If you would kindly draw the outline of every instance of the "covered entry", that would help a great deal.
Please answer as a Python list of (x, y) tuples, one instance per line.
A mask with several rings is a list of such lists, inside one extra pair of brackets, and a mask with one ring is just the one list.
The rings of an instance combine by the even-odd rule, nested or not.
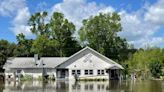
[(110, 81), (111, 80), (117, 80), (121, 79), (122, 73), (122, 69), (124, 68), (120, 67), (122, 68), (118, 67), (120, 66), (115, 65), (111, 66), (111, 67), (107, 69), (108, 71)]
[(57, 69), (57, 73), (56, 71), (57, 75), (57, 78), (67, 79), (69, 76), (69, 74), (68, 69)]

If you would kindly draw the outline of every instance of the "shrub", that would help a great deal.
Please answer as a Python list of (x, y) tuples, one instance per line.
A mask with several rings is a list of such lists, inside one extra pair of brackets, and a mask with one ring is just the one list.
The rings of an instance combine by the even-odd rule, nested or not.
[(25, 75), (19, 79), (22, 81), (31, 80), (34, 78), (30, 75), (26, 75), (28, 74)]
[(154, 61), (156, 62), (152, 62), (149, 64), (149, 68), (151, 73), (154, 78), (160, 78), (160, 76), (162, 72), (161, 68), (162, 70), (162, 66), (160, 62), (158, 61)]

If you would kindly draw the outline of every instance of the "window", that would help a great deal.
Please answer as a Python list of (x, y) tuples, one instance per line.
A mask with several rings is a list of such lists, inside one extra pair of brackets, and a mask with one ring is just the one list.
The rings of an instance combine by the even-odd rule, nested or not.
[(93, 70), (85, 70), (85, 75), (93, 75)]
[(77, 74), (80, 75), (81, 73), (81, 71), (79, 70), (77, 70)]
[(108, 70), (106, 70), (106, 73), (108, 73)]
[(93, 70), (89, 70), (89, 74), (92, 75), (93, 75)]
[(97, 75), (104, 75), (105, 73), (105, 71), (103, 70), (97, 70)]
[(99, 71), (98, 69), (97, 74), (100, 75), (100, 70)]
[(101, 70), (101, 74), (104, 75), (104, 70)]
[(21, 70), (17, 70), (17, 73), (21, 73)]
[(78, 74), (79, 76), (81, 73), (81, 71), (79, 70), (72, 70), (72, 75)]
[(85, 70), (85, 75), (88, 75), (88, 70)]
[(75, 70), (72, 70), (72, 75), (76, 74), (75, 73)]

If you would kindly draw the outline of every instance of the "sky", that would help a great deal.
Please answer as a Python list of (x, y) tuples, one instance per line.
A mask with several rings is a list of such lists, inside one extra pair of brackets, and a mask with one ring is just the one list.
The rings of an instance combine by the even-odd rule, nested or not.
[(133, 44), (135, 48), (144, 48), (148, 46), (159, 47), (163, 48), (164, 46), (164, 0), (0, 0), (0, 39), (4, 39), (9, 41), (10, 42), (16, 42), (16, 35), (20, 33), (21, 33), (25, 34), (27, 38), (33, 38), (34, 36), (30, 33), (30, 28), (27, 23), (30, 16), (36, 12), (47, 11), (48, 11), (49, 15), (50, 15), (55, 11), (63, 13), (67, 19), (75, 24), (77, 31), (82, 25), (81, 20), (82, 22), (82, 20), (98, 14), (101, 12), (105, 13), (116, 12), (120, 15), (121, 19), (122, 28), (123, 28), (121, 32), (118, 33), (118, 35), (127, 40), (129, 44)]

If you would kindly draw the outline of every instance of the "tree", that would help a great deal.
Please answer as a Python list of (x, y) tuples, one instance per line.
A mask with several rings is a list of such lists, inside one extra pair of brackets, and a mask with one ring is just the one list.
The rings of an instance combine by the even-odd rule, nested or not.
[(139, 73), (143, 72), (142, 73), (146, 78), (146, 76), (150, 76), (149, 73), (149, 72), (152, 73), (153, 77), (156, 77), (155, 73), (156, 71), (155, 67), (157, 67), (159, 71), (158, 65), (157, 63), (160, 62), (159, 64), (160, 64), (162, 68), (163, 66), (162, 67), (162, 62), (164, 59), (163, 50), (162, 50), (159, 48), (148, 48), (146, 49), (139, 49), (138, 51), (131, 55), (127, 61), (125, 61), (125, 64), (129, 66), (128, 67), (129, 72), (134, 72)]
[[(76, 40), (74, 39), (72, 35), (73, 35), (75, 31), (75, 27), (73, 23), (70, 22), (66, 19), (65, 19), (63, 14), (62, 13), (54, 12), (50, 20), (47, 20), (47, 12), (40, 12), (32, 15), (29, 21), (29, 25), (31, 26), (31, 32), (36, 35), (36, 39), (33, 43), (32, 49), (31, 50), (32, 52), (40, 54), (42, 56), (69, 56), (73, 54), (74, 53), (79, 50), (80, 46)], [(48, 53), (44, 50), (49, 50), (50, 52)], [(50, 53), (52, 54), (49, 54)]]
[(57, 42), (54, 40), (50, 40), (47, 36), (41, 35), (37, 37), (33, 43), (31, 50), (34, 54), (35, 53), (39, 54), (39, 56), (57, 56), (55, 50), (57, 49), (55, 49)]
[(4, 40), (0, 40), (0, 72), (2, 72), (2, 68), (6, 61), (8, 57), (10, 57), (14, 56), (13, 53), (14, 48), (15, 50), (16, 45), (12, 43), (10, 44), (8, 41)]
[(36, 35), (38, 36), (39, 35), (48, 35), (49, 31), (48, 33), (48, 26), (49, 24), (45, 22), (49, 21), (47, 19), (48, 13), (46, 12), (38, 12), (34, 14), (33, 14), (30, 18), (28, 23), (31, 28), (31, 32)]
[(34, 40), (29, 39), (25, 39), (25, 35), (22, 33), (20, 34), (19, 34), (16, 36), (18, 44), (17, 45), (14, 51), (15, 56), (22, 56), (20, 57), (25, 56), (29, 57), (27, 56), (33, 56), (33, 52), (32, 54), (31, 49), (33, 41)]
[(151, 73), (153, 77), (158, 78), (160, 78), (160, 76), (162, 72), (161, 70), (162, 68), (161, 62), (157, 61), (153, 61), (155, 62), (152, 62), (149, 64), (149, 68)]
[[(83, 20), (83, 25), (80, 29), (79, 33), (81, 42), (82, 42), (82, 45), (88, 45), (93, 48), (99, 52), (112, 59), (119, 60), (120, 60), (121, 55), (120, 53), (127, 49), (127, 43), (125, 39), (123, 39), (117, 35), (122, 29), (120, 21), (121, 20), (119, 15), (116, 13), (112, 13), (103, 14), (105, 13), (101, 13), (98, 15), (93, 17), (93, 16), (88, 19)], [(125, 52), (123, 55), (125, 56)]]
[(78, 49), (79, 51), (80, 46), (72, 35), (73, 35), (75, 31), (75, 27), (73, 23), (70, 22), (66, 19), (65, 19), (63, 14), (62, 13), (54, 12), (51, 18), (50, 23), (50, 34), (52, 38), (52, 39), (56, 41), (58, 45), (55, 45), (58, 47), (56, 47), (57, 49), (56, 50), (60, 57), (61, 56), (69, 56), (76, 52)]

